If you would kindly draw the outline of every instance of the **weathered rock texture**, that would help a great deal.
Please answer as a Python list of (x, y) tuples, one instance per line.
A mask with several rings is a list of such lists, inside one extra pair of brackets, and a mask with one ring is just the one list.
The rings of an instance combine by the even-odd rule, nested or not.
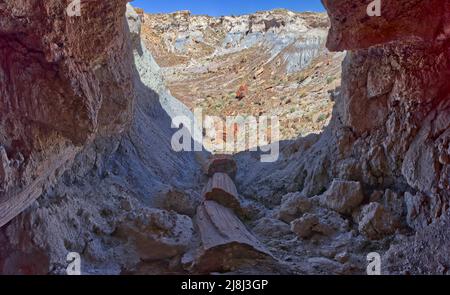
[[(99, 132), (106, 135), (122, 132), (130, 120), (133, 100), (132, 63), (124, 14), (126, 0), (109, 2), (91, 1), (83, 4), (82, 11), (85, 15), (84, 20), (66, 15), (66, 3), (59, 1), (0, 1), (0, 98), (0, 148), (1, 152), (0, 177), (0, 227), (31, 204), (43, 191), (54, 177), (62, 174), (71, 163), (76, 153)], [(95, 13), (95, 18), (86, 16)]]
[[(149, 53), (140, 43), (140, 24), (138, 16), (130, 6), (125, 19), (125, 1), (94, 1), (82, 6), (82, 16), (66, 19), (63, 5), (57, 5), (55, 0), (50, 7), (29, 7), (29, 17), (44, 22), (35, 24), (26, 31), (30, 38), (0, 45), (5, 48), (40, 40), (43, 52), (39, 54), (40, 46), (30, 50), (30, 54), (42, 57), (29, 67), (38, 68), (43, 65), (51, 72), (44, 74), (31, 72), (23, 77), (43, 80), (41, 87), (27, 93), (36, 82), (23, 84), (2, 83), (0, 87), (6, 87), (6, 97), (36, 100), (48, 105), (46, 117), (28, 121), (26, 113), (18, 110), (17, 116), (8, 105), (2, 104), (2, 125), (2, 175), (9, 171), (6, 194), (1, 199), (2, 223), (6, 222), (31, 204), (33, 206), (0, 229), (0, 273), (65, 273), (66, 255), (73, 251), (81, 253), (83, 261), (83, 273), (179, 273), (183, 271), (176, 263), (192, 241), (192, 219), (184, 214), (193, 214), (199, 201), (200, 168), (192, 154), (176, 153), (171, 149), (171, 117), (179, 115), (193, 116), (188, 109), (170, 95), (166, 90), (157, 65)], [(47, 53), (60, 53), (61, 59), (49, 61), (45, 59), (45, 40), (53, 34), (65, 41)], [(11, 4), (1, 5), (3, 30), (8, 31), (14, 20)], [(49, 27), (75, 26), (79, 32), (67, 35), (62, 30), (52, 33), (40, 30)], [(1, 67), (8, 79), (22, 79), (22, 74), (8, 70), (14, 67)], [(24, 174), (9, 172), (17, 166), (16, 162), (23, 162), (17, 171), (30, 174), (42, 182), (34, 183)], [(73, 159), (76, 154), (76, 159), (67, 163), (68, 170), (64, 171), (54, 157)], [(27, 68), (20, 59), (11, 59), (9, 63), (21, 62), (20, 69)], [(52, 186), (50, 174), (58, 174), (58, 180)], [(26, 38), (25, 29), (14, 37)], [(27, 22), (26, 14), (15, 22)], [(30, 141), (23, 145), (15, 137)], [(47, 87), (55, 87), (54, 92), (47, 91)], [(67, 111), (72, 117), (61, 117)], [(57, 14), (48, 16), (46, 10)], [(21, 189), (27, 194), (21, 198)], [(10, 38), (6, 34), (0, 38)], [(10, 204), (16, 204), (16, 210)]]
[[(343, 65), (342, 86), (335, 95), (336, 103), (330, 125), (321, 136), (310, 136), (285, 145), (280, 162), (269, 168), (267, 164), (259, 163), (249, 164), (252, 159), (252, 154), (244, 153), (237, 157), (237, 163), (246, 163), (239, 166), (238, 189), (244, 195), (262, 201), (269, 206), (277, 205), (285, 192), (301, 191), (303, 195), (313, 197), (332, 187), (332, 181), (338, 179), (361, 182), (364, 195), (363, 207), (370, 202), (369, 197), (376, 191), (381, 191), (381, 196), (393, 193), (401, 200), (398, 206), (396, 198), (388, 197), (390, 209), (385, 210), (384, 198), (352, 214), (359, 221), (361, 233), (373, 238), (380, 238), (395, 232), (399, 216), (412, 232), (399, 231), (395, 235), (395, 239), (374, 249), (383, 254), (392, 242), (393, 249), (383, 257), (385, 272), (404, 273), (433, 273), (448, 269), (450, 261), (443, 253), (448, 251), (448, 246), (438, 250), (432, 247), (422, 247), (420, 253), (413, 246), (426, 243), (426, 238), (437, 244), (448, 245), (446, 222), (450, 192), (450, 170), (449, 153), (450, 131), (450, 104), (449, 69), (450, 55), (448, 22), (450, 22), (449, 1), (382, 1), (382, 17), (369, 17), (366, 13), (367, 5), (372, 1), (324, 1), (331, 18), (332, 27), (328, 40), (328, 48), (335, 50), (349, 50)], [(414, 264), (403, 265), (395, 259), (399, 255), (403, 257), (414, 257)], [(425, 232), (435, 234), (425, 238)], [(419, 261), (428, 266), (423, 267)]]
[(199, 229), (201, 245), (194, 255), (196, 256), (190, 267), (201, 273), (207, 273), (217, 271), (223, 272), (236, 270), (243, 265), (254, 264), (260, 263), (259, 260), (272, 260), (271, 254), (265, 249), (264, 245), (253, 236), (231, 210), (214, 201), (205, 201), (198, 209), (196, 219), (196, 223)]

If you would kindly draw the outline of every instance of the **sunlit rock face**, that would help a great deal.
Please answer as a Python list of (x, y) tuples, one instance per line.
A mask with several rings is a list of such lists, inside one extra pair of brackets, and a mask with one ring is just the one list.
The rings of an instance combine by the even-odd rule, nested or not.
[[(352, 50), (344, 63), (343, 80), (339, 115), (344, 125), (349, 127), (359, 137), (355, 143), (360, 143), (364, 139), (369, 150), (361, 150), (367, 154), (379, 154), (376, 160), (372, 160), (369, 166), (376, 173), (388, 172), (393, 178), (390, 182), (394, 183), (402, 180), (413, 190), (418, 190), (432, 197), (445, 199), (449, 197), (449, 169), (448, 154), (450, 117), (449, 112), (450, 87), (448, 82), (449, 76), (450, 49), (448, 45), (448, 33), (447, 24), (450, 20), (447, 1), (403, 1), (382, 3), (381, 17), (369, 17), (366, 11), (368, 3), (364, 1), (358, 4), (353, 1), (324, 1), (332, 20), (332, 29), (328, 41), (328, 46), (333, 49), (343, 49)], [(431, 24), (426, 26), (420, 25), (424, 23)], [(381, 153), (374, 151), (381, 148)]]
[(343, 66), (342, 88), (337, 101), (334, 120), (330, 129), (351, 131), (351, 136), (338, 139), (338, 145), (342, 145), (345, 156), (331, 157), (330, 167), (356, 159), (353, 165), (346, 165), (350, 174), (335, 171), (339, 177), (360, 179), (371, 192), (371, 187), (390, 188), (403, 195), (408, 225), (417, 232), (408, 238), (397, 234), (399, 242), (394, 244), (386, 255), (389, 265), (385, 267), (385, 272), (400, 273), (445, 273), (450, 262), (444, 253), (449, 247), (443, 247), (435, 252), (434, 248), (421, 252), (415, 247), (428, 242), (444, 245), (449, 245), (448, 231), (450, 187), (450, 163), (449, 159), (450, 131), (450, 48), (448, 43), (450, 18), (448, 1), (382, 1), (381, 17), (369, 17), (366, 13), (367, 6), (371, 1), (324, 1), (331, 18), (332, 28), (328, 40), (328, 48), (334, 50), (350, 50)]
[(153, 52), (158, 63), (164, 66), (173, 66), (187, 60), (195, 60), (201, 57), (208, 57), (212, 58), (238, 52), (256, 47), (263, 51), (259, 54), (267, 54), (271, 60), (281, 53), (288, 62), (287, 72), (299, 71), (304, 68), (323, 50), (329, 24), (328, 19), (325, 14), (309, 13), (296, 13), (281, 9), (271, 11), (259, 12), (251, 15), (214, 17), (193, 15), (189, 11), (184, 11), (168, 14), (144, 15), (144, 26), (148, 29), (144, 30), (144, 37), (148, 46)]

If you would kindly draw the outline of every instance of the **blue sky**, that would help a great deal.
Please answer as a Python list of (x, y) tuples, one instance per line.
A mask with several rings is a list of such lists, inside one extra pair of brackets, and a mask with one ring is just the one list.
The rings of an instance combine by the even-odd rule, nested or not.
[(294, 11), (325, 11), (320, 0), (136, 0), (131, 2), (133, 6), (142, 8), (148, 13), (168, 13), (181, 10), (189, 10), (194, 14), (204, 14), (212, 16), (233, 15), (238, 15), (256, 12), (262, 10), (269, 10), (277, 8), (285, 8)]

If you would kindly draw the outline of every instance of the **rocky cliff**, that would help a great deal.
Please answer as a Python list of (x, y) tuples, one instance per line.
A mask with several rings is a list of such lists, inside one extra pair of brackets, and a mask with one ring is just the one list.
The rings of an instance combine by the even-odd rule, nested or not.
[[(75, 251), (83, 256), (83, 273), (107, 273), (114, 274), (138, 271), (143, 261), (157, 261), (141, 272), (171, 272), (164, 259), (178, 257), (192, 240), (192, 222), (188, 216), (153, 208), (177, 209), (184, 214), (192, 214), (198, 201), (199, 167), (193, 155), (173, 152), (170, 143), (172, 133), (170, 117), (181, 115), (192, 116), (188, 109), (169, 94), (165, 88), (159, 68), (147, 50), (141, 46), (139, 17), (130, 6), (125, 17), (125, 2), (117, 1), (106, 4), (102, 1), (82, 6), (82, 17), (67, 18), (65, 24), (59, 20), (65, 16), (65, 7), (56, 3), (49, 10), (56, 15), (48, 16), (45, 7), (40, 10), (30, 6), (29, 18), (40, 18), (45, 24), (34, 25), (47, 28), (49, 23), (55, 26), (86, 26), (73, 31), (73, 46), (87, 46), (76, 50), (86, 55), (78, 57), (68, 43), (61, 43), (58, 50), (61, 56), (57, 61), (47, 59), (32, 43), (30, 53), (22, 53), (26, 61), (36, 54), (36, 65), (31, 64), (28, 75), (23, 73), (25, 62), (18, 58), (2, 59), (2, 77), (8, 80), (0, 85), (7, 95), (2, 106), (2, 176), (3, 191), (0, 208), (2, 225), (6, 224), (0, 231), (0, 272), (5, 274), (18, 273), (64, 274), (68, 251)], [(2, 35), (2, 47), (13, 55), (13, 47), (30, 42), (24, 32)], [(29, 34), (43, 47), (46, 43), (47, 33), (29, 28)], [(42, 117), (47, 123), (32, 119), (31, 111), (46, 110)], [(72, 127), (62, 131), (65, 122), (60, 116), (66, 111), (73, 116), (65, 119)], [(6, 6), (7, 10), (2, 12), (14, 22), (13, 7)], [(43, 79), (38, 83), (30, 81), (25, 84), (23, 79)], [(67, 71), (66, 64), (77, 68), (75, 72)], [(110, 25), (108, 31), (101, 27), (101, 23)], [(42, 67), (55, 72), (41, 73)], [(82, 113), (82, 103), (90, 110)], [(84, 23), (85, 18), (95, 23)], [(97, 8), (103, 14), (97, 17)], [(80, 39), (87, 39), (95, 43), (85, 42)], [(10, 220), (26, 208), (25, 212)], [(78, 96), (71, 96), (74, 90)]]
[[(133, 85), (131, 81), (131, 57), (126, 24), (123, 18), (125, 0), (107, 4), (97, 0), (83, 6), (85, 11), (99, 11), (97, 17), (80, 22), (66, 14), (66, 5), (57, 1), (49, 1), (45, 3), (29, 1), (21, 2), (1, 1), (0, 6), (1, 24), (0, 31), (0, 48), (2, 57), (0, 67), (0, 91), (1, 95), (0, 116), (0, 195), (0, 226), (4, 224), (31, 204), (57, 175), (61, 175), (71, 164), (76, 153), (99, 133), (105, 135), (119, 133), (125, 129), (131, 118), (133, 102)], [(108, 27), (104, 29), (104, 23), (108, 23)]]
[[(330, 125), (321, 136), (309, 136), (288, 144), (284, 149), (284, 161), (280, 161), (275, 169), (259, 163), (248, 165), (251, 155), (243, 154), (238, 157), (238, 163), (244, 163), (239, 187), (249, 196), (266, 202), (278, 204), (284, 192), (299, 192), (300, 196), (327, 200), (333, 191), (340, 192), (340, 198), (349, 193), (335, 188), (336, 181), (356, 181), (362, 184), (364, 197), (350, 220), (358, 224), (355, 230), (367, 237), (384, 242), (375, 246), (360, 245), (361, 249), (352, 252), (375, 250), (383, 254), (383, 271), (394, 273), (447, 273), (449, 261), (445, 253), (449, 250), (448, 227), (449, 216), (448, 209), (450, 175), (449, 170), (449, 91), (448, 1), (409, 1), (383, 2), (382, 17), (368, 17), (366, 13), (366, 1), (331, 1), (324, 1), (330, 16), (332, 25), (327, 45), (332, 50), (349, 50), (343, 65), (342, 86), (336, 96), (336, 103)], [(296, 204), (284, 195), (281, 207)], [(420, 25), (429, 21), (431, 25), (425, 28)], [(392, 227), (399, 220), (402, 225)], [(300, 224), (309, 224), (304, 219)]]

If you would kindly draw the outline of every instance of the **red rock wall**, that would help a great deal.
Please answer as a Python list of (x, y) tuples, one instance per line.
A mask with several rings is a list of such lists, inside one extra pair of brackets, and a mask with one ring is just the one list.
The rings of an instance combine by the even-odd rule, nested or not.
[[(332, 27), (328, 42), (328, 48), (336, 50), (351, 49), (344, 64), (342, 88), (338, 116), (343, 125), (350, 128), (356, 139), (352, 145), (347, 148), (352, 150), (353, 155), (359, 154), (365, 182), (371, 185), (400, 187), (404, 179), (410, 191), (419, 191), (435, 199), (449, 199), (450, 164), (449, 160), (450, 124), (450, 48), (448, 43), (450, 20), (449, 8), (450, 1), (382, 1), (381, 17), (369, 17), (366, 13), (367, 5), (372, 1), (323, 1), (332, 19)], [(445, 208), (447, 204), (440, 204)]]
[(131, 54), (128, 47), (125, 18), (125, 0), (105, 1), (82, 1), (81, 16), (70, 16), (65, 12), (71, 1), (0, 1), (0, 148), (2, 152), (0, 171), (0, 226), (16, 215), (41, 193), (59, 168), (70, 165), (71, 160), (79, 149), (99, 132), (112, 133), (123, 131), (130, 119), (133, 97), (131, 77), (132, 71)]

